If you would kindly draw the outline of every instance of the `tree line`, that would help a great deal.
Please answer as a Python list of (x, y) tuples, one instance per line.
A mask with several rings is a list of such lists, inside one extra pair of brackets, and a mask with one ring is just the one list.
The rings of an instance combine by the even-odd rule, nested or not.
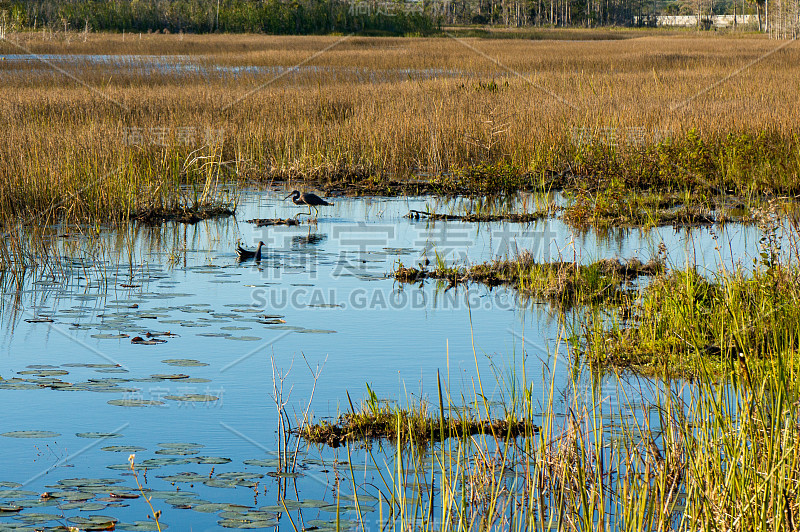
[[(71, 30), (144, 32), (148, 31), (201, 33), (214, 32), (251, 32), (277, 34), (313, 34), (358, 32), (368, 34), (426, 34), (438, 31), (445, 25), (464, 24), (523, 26), (545, 25), (590, 27), (612, 25), (655, 25), (657, 15), (697, 15), (699, 21), (704, 15), (762, 13), (766, 0), (109, 0), (0, 0), (0, 23), (6, 31), (45, 28)], [(773, 0), (795, 5), (800, 0)]]

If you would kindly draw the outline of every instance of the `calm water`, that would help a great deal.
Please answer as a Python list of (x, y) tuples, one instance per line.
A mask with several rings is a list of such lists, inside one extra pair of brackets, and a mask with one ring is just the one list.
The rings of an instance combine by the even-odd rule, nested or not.
[(58, 78), (61, 74), (53, 68), (84, 73), (88, 68), (116, 75), (147, 75), (161, 74), (173, 77), (193, 76), (233, 78), (261, 76), (280, 76), (290, 80), (312, 77), (324, 76), (342, 81), (347, 80), (362, 83), (451, 78), (470, 78), (481, 74), (441, 68), (415, 69), (409, 68), (379, 70), (357, 67), (333, 67), (306, 65), (288, 67), (283, 66), (229, 65), (214, 64), (210, 59), (196, 56), (173, 55), (53, 54), (0, 54), (0, 80), (4, 76), (12, 77), (21, 74)]
[[(25, 510), (0, 516), (0, 526), (64, 523), (63, 517), (109, 515), (127, 523), (144, 520), (149, 511), (143, 499), (98, 501), (110, 491), (130, 491), (136, 486), (124, 469), (131, 446), (137, 446), (136, 461), (148, 465), (146, 488), (164, 491), (152, 500), (173, 530), (218, 530), (219, 512), (179, 509), (180, 504), (195, 506), (201, 501), (264, 507), (274, 506), (286, 479), (271, 477), (278, 447), (276, 406), (272, 396), (275, 374), (284, 374), (283, 395), (292, 421), (306, 409), (314, 382), (310, 368), (322, 367), (311, 408), (316, 418), (333, 417), (347, 408), (347, 395), (360, 402), (368, 384), (380, 396), (403, 402), (417, 396), (435, 396), (437, 370), (454, 391), (473, 397), (473, 380), (480, 372), (488, 395), (500, 398), (493, 372), (521, 375), (524, 357), (526, 377), (544, 395), (553, 367), (557, 386), (567, 388), (569, 363), (553, 356), (560, 344), (558, 316), (550, 306), (519, 301), (512, 290), (472, 286), (446, 290), (429, 281), (423, 285), (399, 285), (389, 275), (399, 264), (416, 265), (424, 258), (476, 262), (505, 257), (525, 248), (544, 260), (593, 260), (604, 257), (648, 259), (663, 241), (673, 264), (680, 266), (688, 259), (710, 269), (758, 254), (758, 229), (731, 225), (722, 229), (627, 231), (609, 235), (575, 234), (555, 220), (528, 225), (414, 221), (403, 216), (411, 209), (462, 212), (468, 202), (412, 198), (338, 198), (311, 226), (254, 228), (246, 219), (290, 216), (299, 209), (283, 199), (285, 191), (246, 194), (235, 219), (106, 233), (93, 240), (59, 228), (59, 243), (75, 257), (64, 278), (29, 276), (23, 286), (5, 285), (1, 312), (0, 395), (5, 412), (0, 421), (4, 458), (0, 467), (0, 506), (19, 503)], [(330, 527), (333, 483), (340, 452), (301, 452), (301, 472), (286, 498), (311, 502), (301, 512), (306, 526)], [(234, 251), (238, 239), (251, 248), (261, 239), (267, 246), (261, 264), (237, 263)], [(63, 499), (40, 501), (39, 493), (67, 489), (77, 501), (76, 491), (101, 495), (72, 506)], [(150, 334), (167, 341), (156, 345), (133, 345), (130, 338)], [(370, 480), (373, 472), (361, 465), (359, 479)], [(195, 473), (184, 484), (169, 475)], [(22, 439), (16, 431), (48, 431)], [(152, 406), (132, 407), (130, 401), (156, 401)], [(283, 517), (277, 526), (290, 531), (293, 525)], [(611, 392), (619, 383), (609, 380), (603, 384)], [(366, 462), (361, 455), (352, 457), (356, 465)], [(54, 322), (30, 322), (45, 317)]]

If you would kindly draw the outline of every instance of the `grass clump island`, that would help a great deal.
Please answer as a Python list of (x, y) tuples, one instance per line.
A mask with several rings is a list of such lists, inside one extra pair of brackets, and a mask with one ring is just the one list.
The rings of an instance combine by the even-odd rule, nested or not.
[(538, 262), (530, 252), (524, 251), (518, 257), (462, 267), (446, 265), (438, 256), (435, 266), (405, 267), (401, 262), (393, 275), (399, 282), (410, 283), (431, 279), (448, 282), (450, 287), (467, 282), (477, 282), (492, 286), (507, 285), (513, 287), (523, 296), (549, 301), (564, 306), (606, 304), (616, 304), (632, 296), (630, 283), (641, 276), (653, 277), (664, 270), (662, 258), (656, 257), (644, 263), (635, 258), (623, 262), (618, 259), (603, 259), (587, 264), (566, 261), (552, 262)]
[(379, 399), (373, 390), (367, 385), (367, 397), (357, 409), (351, 405), (351, 411), (341, 415), (335, 424), (324, 420), (315, 424), (305, 424), (298, 430), (300, 437), (311, 443), (320, 443), (335, 447), (351, 441), (366, 440), (385, 440), (419, 444), (440, 441), (453, 437), (465, 438), (478, 434), (491, 434), (498, 438), (515, 438), (526, 433), (532, 433), (540, 430), (527, 420), (508, 417), (501, 419), (483, 419), (470, 415), (469, 411), (462, 410), (462, 414), (448, 417), (445, 411), (443, 399), (440, 395), (439, 407), (435, 412), (427, 402), (415, 404), (408, 408), (402, 408), (388, 401)]

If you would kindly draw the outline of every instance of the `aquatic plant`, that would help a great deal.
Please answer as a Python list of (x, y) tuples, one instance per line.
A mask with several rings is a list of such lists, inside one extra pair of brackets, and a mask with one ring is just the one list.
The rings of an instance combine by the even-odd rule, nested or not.
[(151, 497), (148, 497), (139, 480), (138, 473), (135, 466), (135, 454), (130, 454), (128, 460), (131, 472), (137, 487), (142, 497), (147, 503), (151, 511), (152, 515), (148, 515), (147, 518), (152, 520), (155, 524), (158, 531), (161, 532), (162, 528), (160, 523), (161, 511), (154, 508), (151, 501)]

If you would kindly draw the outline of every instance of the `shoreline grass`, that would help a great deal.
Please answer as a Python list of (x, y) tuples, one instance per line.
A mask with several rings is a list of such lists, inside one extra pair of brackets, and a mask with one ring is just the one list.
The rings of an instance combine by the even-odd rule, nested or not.
[[(450, 288), (476, 281), (491, 287), (503, 285), (513, 288), (523, 297), (544, 300), (563, 310), (577, 309), (577, 319), (564, 325), (570, 329), (570, 348), (577, 357), (599, 371), (623, 371), (650, 376), (694, 378), (703, 373), (725, 374), (734, 366), (742, 364), (764, 364), (800, 351), (800, 269), (797, 262), (799, 248), (793, 219), (780, 218), (773, 210), (762, 230), (761, 253), (748, 268), (740, 263), (701, 275), (696, 266), (666, 267), (662, 249), (651, 261), (604, 259), (586, 265), (567, 262), (537, 262), (529, 252), (523, 252), (517, 258), (464, 266), (447, 265), (437, 257), (436, 263), (407, 267), (400, 262), (393, 275), (401, 283), (421, 283), (430, 278)], [(644, 277), (644, 282), (633, 282)]]
[(675, 267), (665, 271), (640, 288), (637, 295), (628, 299), (619, 307), (606, 314), (590, 310), (582, 324), (573, 329), (571, 341), (573, 351), (596, 368), (627, 368), (642, 374), (691, 377), (704, 373), (724, 374), (737, 364), (763, 365), (792, 356), (800, 349), (800, 262), (797, 217), (780, 214), (774, 209), (763, 215), (760, 224), (762, 234), (759, 244), (760, 254), (747, 266), (738, 261), (727, 266), (721, 261), (716, 270), (702, 273), (696, 265), (686, 264), (683, 268)]
[(611, 321), (593, 317), (574, 339), (574, 349), (595, 367), (627, 367), (643, 373), (661, 375), (697, 375), (705, 366), (722, 373), (742, 360), (761, 363), (787, 356), (800, 348), (800, 315), (797, 311), (800, 298), (800, 271), (795, 267), (778, 266), (774, 267), (757, 267), (753, 272), (738, 268), (732, 271), (719, 271), (707, 279), (692, 268), (674, 271), (656, 278), (642, 290), (640, 297), (623, 310), (621, 316)]
[[(398, 529), (455, 531), (496, 529), (584, 531), (588, 530), (763, 531), (784, 530), (793, 526), (800, 504), (794, 494), (800, 478), (797, 465), (800, 454), (796, 425), (799, 391), (796, 351), (758, 367), (733, 366), (729, 380), (707, 373), (692, 383), (654, 381), (635, 392), (621, 387), (609, 397), (609, 388), (593, 378), (586, 380), (575, 374), (564, 390), (557, 390), (554, 378), (544, 381), (541, 399), (536, 400), (535, 385), (527, 379), (524, 363), (507, 379), (498, 375), (495, 384), (476, 376), (473, 401), (454, 393), (447, 384), (438, 385), (438, 398), (414, 400), (403, 408), (376, 407), (377, 398), (370, 390), (357, 415), (383, 422), (384, 415), (394, 419), (393, 439), (380, 446), (367, 446), (368, 460), (379, 470), (374, 486), (381, 502), (378, 526)], [(488, 431), (471, 435), (439, 431), (439, 441), (428, 439), (429, 430), (414, 431), (413, 419), (422, 417), (432, 426), (446, 424), (445, 412), (467, 407), (474, 419), (490, 425), (493, 419), (522, 419), (527, 429), (515, 435)], [(350, 479), (357, 509), (360, 483), (350, 470)], [(375, 517), (357, 510), (359, 523)], [(346, 444), (349, 458), (353, 443), (361, 440), (358, 434)]]

